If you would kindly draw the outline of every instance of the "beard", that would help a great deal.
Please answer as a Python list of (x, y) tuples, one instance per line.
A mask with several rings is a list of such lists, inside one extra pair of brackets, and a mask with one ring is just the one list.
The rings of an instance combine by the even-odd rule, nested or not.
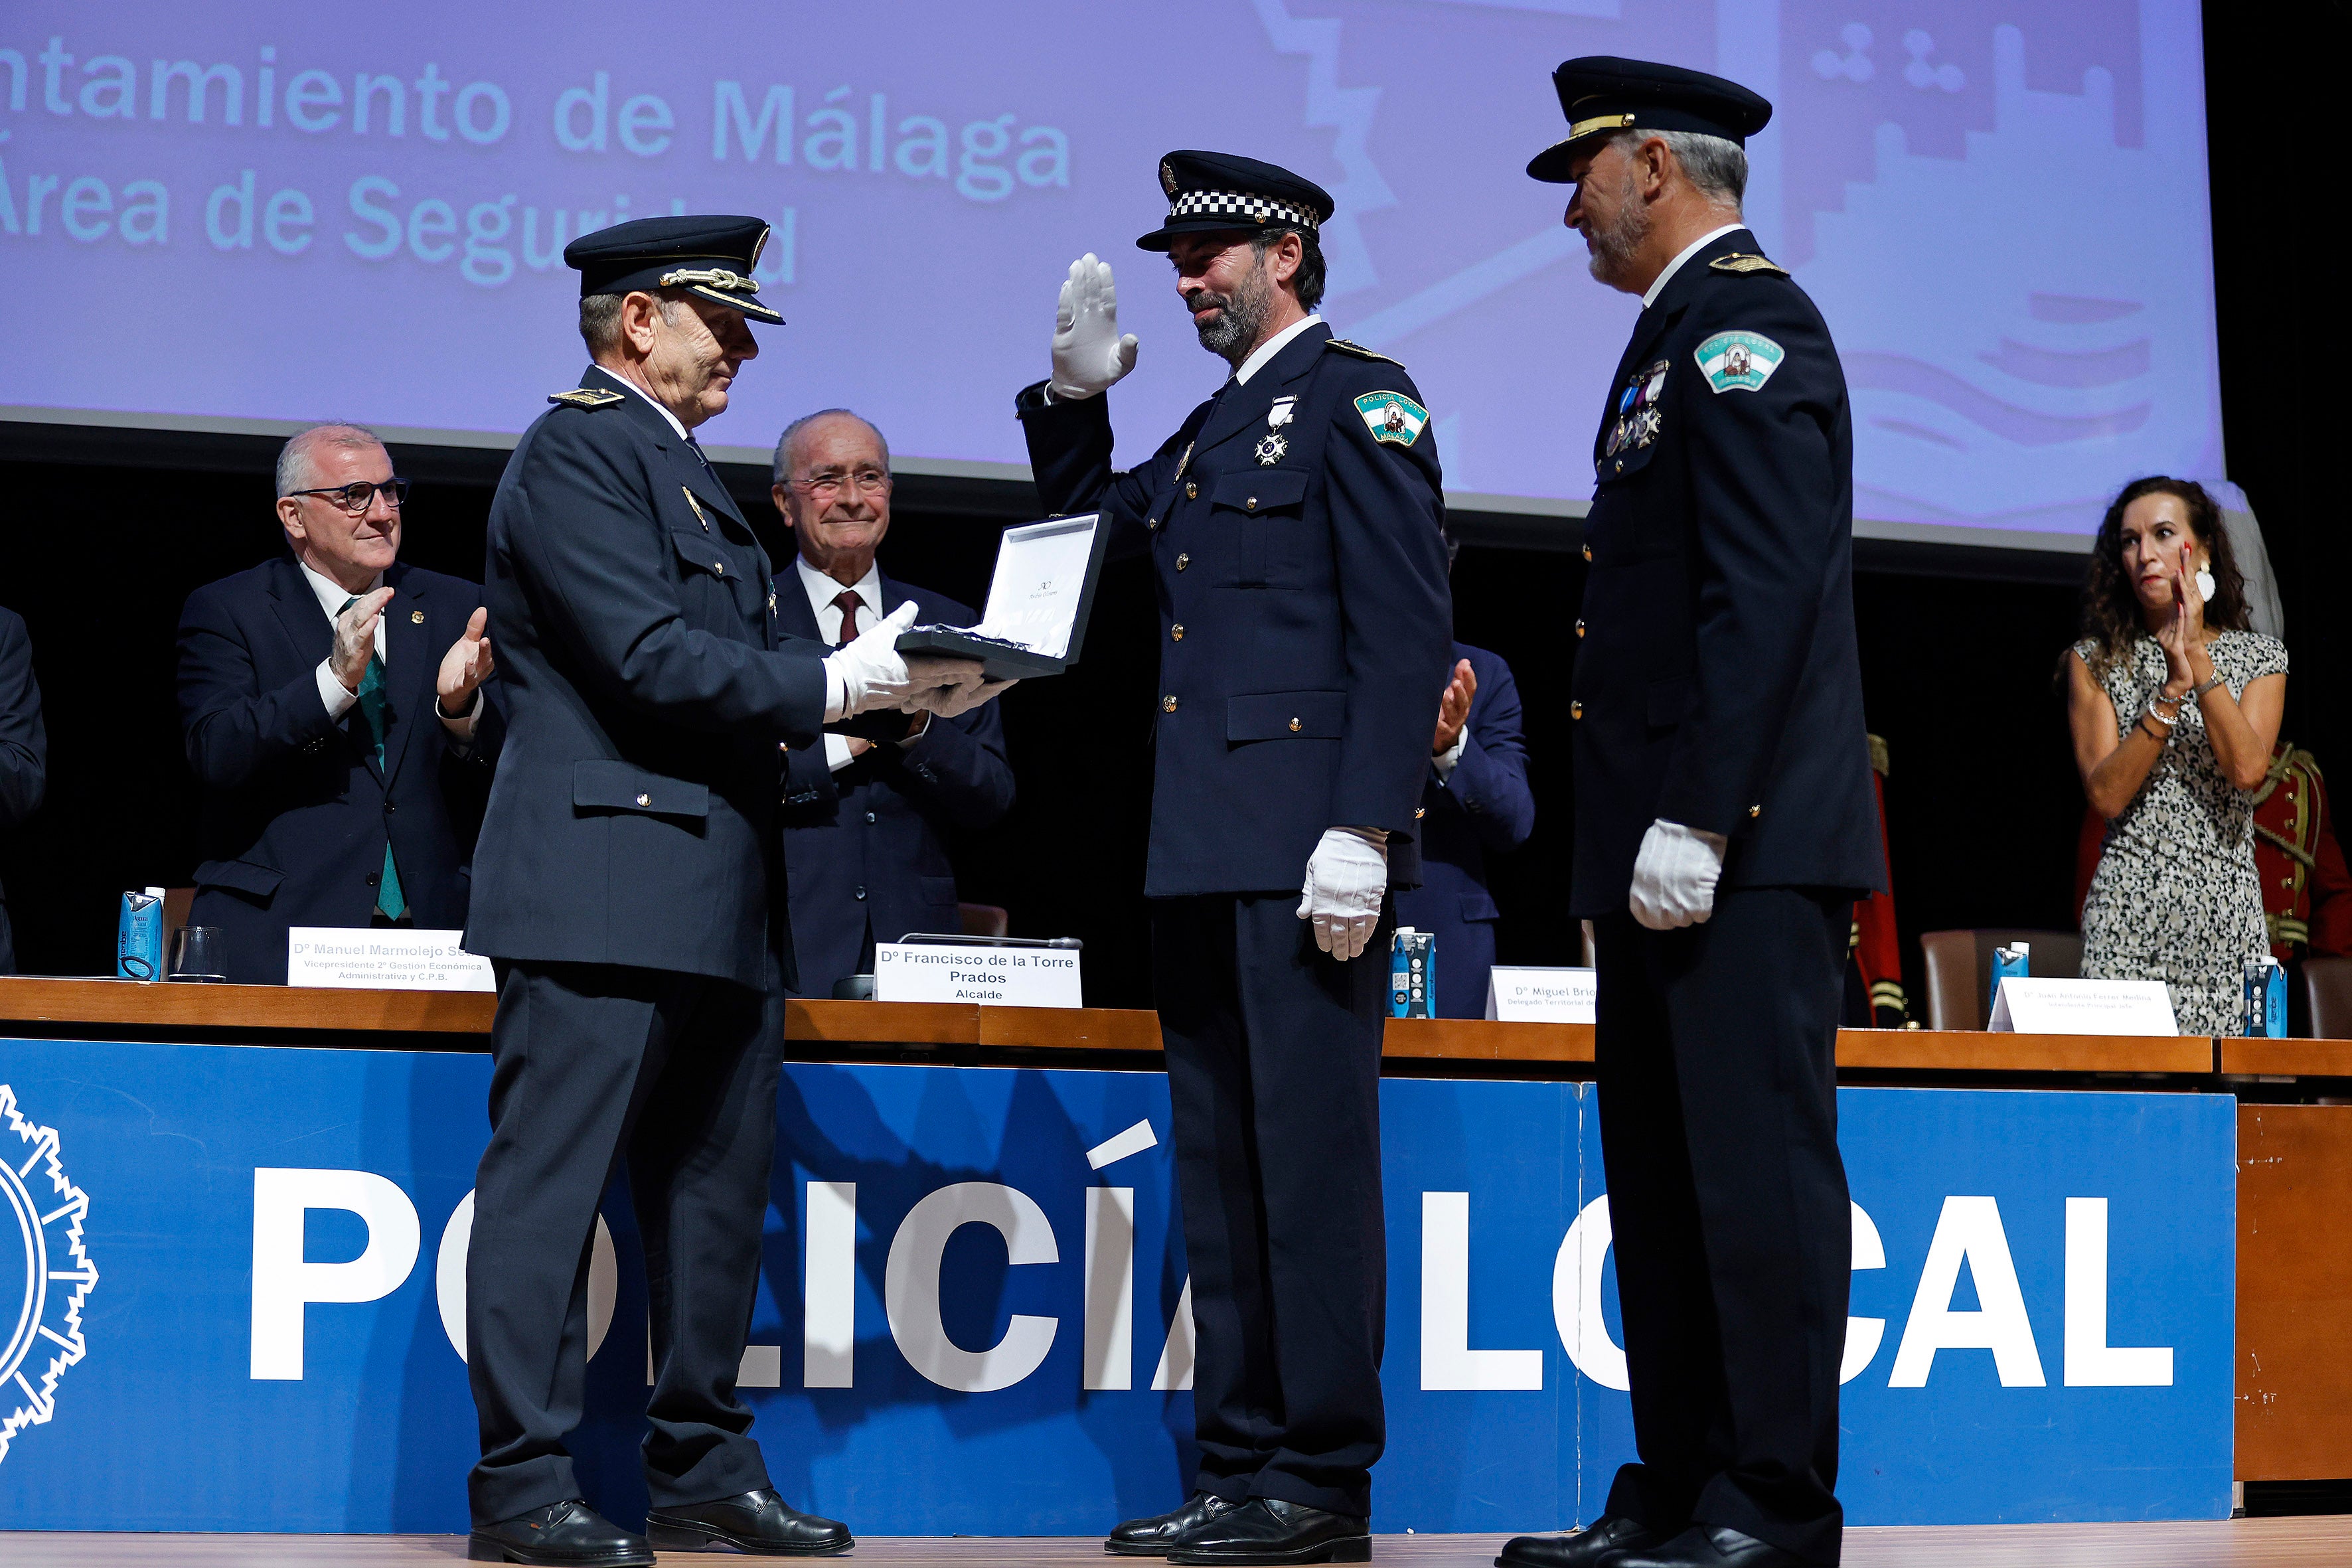
[(1613, 287), (1631, 275), (1633, 258), (1648, 237), (1652, 228), (1651, 214), (1640, 198), (1633, 171), (1629, 168), (1616, 195), (1618, 198), (1616, 215), (1606, 227), (1592, 225), (1585, 230), (1590, 248), (1589, 271), (1595, 279)]
[(1201, 346), (1235, 364), (1258, 338), (1271, 308), (1271, 289), (1262, 260), (1229, 296), (1202, 291), (1193, 295), (1187, 302), (1194, 308), (1206, 304), (1218, 307), (1218, 315), (1196, 328)]

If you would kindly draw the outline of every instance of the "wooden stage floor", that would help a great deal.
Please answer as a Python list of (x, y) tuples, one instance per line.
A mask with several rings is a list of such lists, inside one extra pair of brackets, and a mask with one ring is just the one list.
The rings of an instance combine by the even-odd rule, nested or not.
[[(1846, 1535), (1845, 1568), (2342, 1568), (2352, 1562), (2352, 1516), (2325, 1516), (2225, 1521), (1852, 1530)], [(462, 1537), (443, 1536), (195, 1535), (0, 1532), (0, 1563), (14, 1568), (216, 1568), (247, 1563), (267, 1568), (420, 1568), (466, 1561)], [(1095, 1538), (904, 1538), (866, 1540), (841, 1563), (872, 1568), (932, 1568), (943, 1564), (991, 1565), (994, 1568), (1068, 1568), (1108, 1562)], [(1373, 1560), (1423, 1568), (1488, 1568), (1502, 1536), (1405, 1536), (1379, 1537)], [(707, 1554), (665, 1554), (664, 1563), (709, 1563), (720, 1560)]]

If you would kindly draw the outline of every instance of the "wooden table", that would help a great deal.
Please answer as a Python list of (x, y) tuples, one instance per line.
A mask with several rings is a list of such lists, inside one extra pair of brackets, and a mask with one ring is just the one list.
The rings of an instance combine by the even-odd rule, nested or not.
[[(2236, 1474), (2244, 1480), (2292, 1480), (2352, 1478), (2352, 1357), (2342, 1353), (2352, 1309), (2352, 1041), (2049, 1036), (1970, 1032), (1842, 1030), (1836, 1051), (1841, 1080), (1854, 1083), (2234, 1093), (2239, 1096), (2238, 1394)], [(0, 976), (0, 1036), (485, 1051), (495, 1000), (487, 994), (360, 991)], [(801, 1000), (787, 1005), (788, 1052), (794, 1059), (1158, 1068), (1160, 1040), (1151, 1011)], [(1591, 1026), (1451, 1020), (1391, 1020), (1384, 1043), (1384, 1071), (1392, 1076), (1591, 1078), (1594, 1068)]]

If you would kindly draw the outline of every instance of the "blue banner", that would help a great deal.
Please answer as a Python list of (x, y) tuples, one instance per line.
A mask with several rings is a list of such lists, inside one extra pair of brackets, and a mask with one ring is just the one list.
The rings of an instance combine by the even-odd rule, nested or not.
[[(464, 1265), (490, 1065), (483, 1056), (0, 1040), (0, 1514), (16, 1529), (457, 1531), (476, 1432), (462, 1359)], [(742, 1376), (776, 1484), (792, 1500), (876, 1534), (1083, 1534), (1178, 1501), (1190, 1479), (1190, 1315), (1162, 1079), (1156, 1074), (805, 1065), (786, 1068), (763, 1279)], [(1840, 1109), (1856, 1212), (1841, 1496), (1856, 1524), (2225, 1517), (2229, 1508), (2233, 1347), (2235, 1101), (2224, 1096), (1846, 1089)], [(1391, 1079), (1383, 1085), (1391, 1449), (1375, 1475), (1378, 1531), (1550, 1530), (1591, 1517), (1633, 1446), (1592, 1089), (1581, 1084)], [(590, 1413), (575, 1446), (591, 1496), (618, 1519), (643, 1510), (635, 1453), (647, 1371), (643, 1284), (626, 1196), (614, 1193), (593, 1257)]]

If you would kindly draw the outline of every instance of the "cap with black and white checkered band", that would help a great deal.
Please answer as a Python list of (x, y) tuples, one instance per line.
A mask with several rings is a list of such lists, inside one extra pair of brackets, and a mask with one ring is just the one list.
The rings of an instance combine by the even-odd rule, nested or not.
[(1336, 203), (1318, 184), (1276, 165), (1236, 155), (1181, 150), (1169, 153), (1160, 162), (1160, 181), (1171, 205), (1161, 227), (1138, 239), (1139, 248), (1166, 252), (1174, 237), (1182, 233), (1273, 227), (1295, 227), (1311, 235), (1332, 215)]

